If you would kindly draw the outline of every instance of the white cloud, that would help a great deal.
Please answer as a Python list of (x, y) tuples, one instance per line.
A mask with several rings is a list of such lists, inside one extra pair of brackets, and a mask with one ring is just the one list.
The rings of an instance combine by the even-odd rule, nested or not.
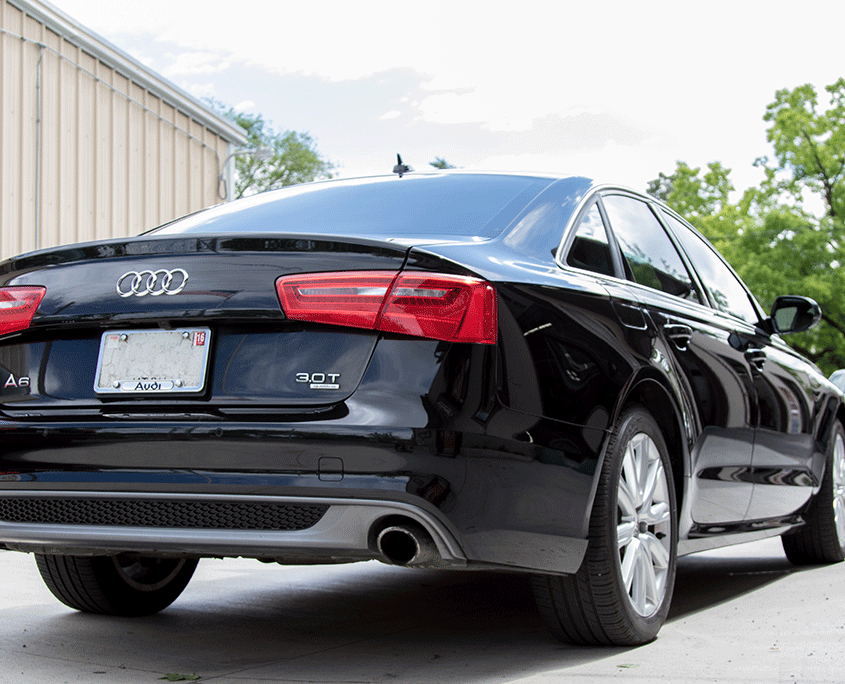
[(378, 116), (379, 120), (388, 120), (398, 118), (402, 113), (398, 110), (390, 110), (379, 117)]
[(255, 103), (251, 100), (245, 100), (234, 105), (233, 109), (237, 112), (244, 112), (255, 111), (256, 107)]
[(624, 185), (641, 190), (645, 188), (647, 182), (658, 174), (652, 170), (663, 168), (671, 171), (674, 167), (674, 161), (666, 152), (639, 145), (633, 146), (621, 145), (610, 141), (601, 148), (575, 152), (563, 155), (539, 154), (517, 154), (489, 156), (472, 167), (487, 170), (506, 170), (548, 172), (586, 176), (600, 182), (610, 182)]
[(216, 89), (213, 83), (209, 82), (204, 84), (187, 84), (185, 89), (186, 89), (188, 93), (197, 99), (212, 98), (216, 96)]
[[(352, 81), (392, 69), (412, 70), (418, 75), (418, 90), (405, 92), (417, 122), (436, 127), (439, 148), (460, 150), (471, 143), (466, 126), (475, 126), (487, 134), (534, 136), (545, 118), (599, 113), (643, 134), (642, 140), (623, 138), (607, 127), (587, 135), (592, 150), (583, 156), (552, 159), (555, 167), (603, 168), (612, 179), (645, 167), (649, 177), (672, 169), (677, 158), (698, 166), (717, 159), (738, 170), (749, 167), (754, 158), (768, 151), (761, 118), (776, 89), (811, 82), (823, 86), (841, 76), (841, 27), (845, 21), (845, 5), (822, 0), (803, 0), (798, 13), (792, 0), (710, 0), (707, 4), (657, 0), (645, 4), (614, 0), (589, 5), (547, 0), (523, 0), (503, 12), (480, 0), (429, 0), (422, 12), (418, 4), (392, 0), (281, 2), (277, 0), (241, 0), (235, 7), (222, 0), (139, 0), (114, 4), (114, 0), (52, 0), (77, 20), (116, 42), (125, 34), (152, 36), (179, 46), (162, 73), (181, 82), (224, 79), (226, 66), (262, 69), (281, 74), (308, 74), (327, 82)], [(300, 102), (287, 100), (275, 111), (265, 109), (273, 94), (258, 91), (234, 95), (230, 101), (252, 98), (270, 119), (283, 120), (301, 110), (311, 117), (306, 126), (318, 136), (326, 118), (338, 115), (328, 107), (316, 113)], [(383, 112), (380, 122), (395, 117), (398, 94), (392, 91), (379, 102), (371, 79), (365, 92), (348, 83), (341, 89), (344, 109)], [(546, 157), (499, 157), (501, 165), (548, 161)], [(481, 158), (489, 154), (478, 135), (465, 157)], [(388, 143), (373, 128), (371, 150)], [(415, 143), (411, 134), (398, 142), (404, 149)], [(776, 41), (788, 34), (788, 49)], [(363, 165), (360, 152), (348, 156)], [(193, 93), (201, 86), (183, 86)], [(343, 152), (330, 152), (341, 161)]]
[(218, 52), (198, 51), (184, 52), (177, 55), (168, 55), (171, 64), (162, 69), (162, 75), (169, 79), (179, 76), (184, 76), (202, 74), (209, 74), (224, 71), (231, 66), (231, 61), (223, 56)]

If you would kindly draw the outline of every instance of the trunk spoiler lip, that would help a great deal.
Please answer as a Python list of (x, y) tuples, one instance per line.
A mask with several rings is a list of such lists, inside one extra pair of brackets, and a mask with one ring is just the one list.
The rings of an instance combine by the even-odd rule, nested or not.
[(342, 244), (348, 252), (404, 258), (414, 246), (444, 242), (443, 240), (421, 239), (378, 239), (345, 235), (251, 232), (251, 233), (178, 236), (169, 235), (158, 237), (149, 235), (117, 240), (113, 239), (73, 244), (26, 253), (0, 262), (0, 285), (9, 285), (14, 277), (42, 268), (61, 266), (83, 261), (130, 258), (187, 256), (206, 253), (271, 252), (314, 252)]

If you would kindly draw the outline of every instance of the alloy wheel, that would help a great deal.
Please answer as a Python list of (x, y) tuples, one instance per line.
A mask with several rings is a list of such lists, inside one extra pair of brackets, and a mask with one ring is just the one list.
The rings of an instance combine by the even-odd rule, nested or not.
[[(659, 609), (665, 595), (669, 569), (672, 540), (669, 489), (665, 470), (657, 446), (646, 433), (637, 433), (628, 443), (625, 449), (617, 491), (617, 519), (616, 534), (622, 582), (631, 606), (640, 616), (649, 617)], [(843, 459), (845, 459), (845, 446), (843, 446)], [(845, 510), (841, 519), (845, 520)]]
[(845, 443), (841, 434), (837, 433), (835, 439), (833, 457), (833, 499), (834, 519), (836, 531), (840, 545), (845, 544)]

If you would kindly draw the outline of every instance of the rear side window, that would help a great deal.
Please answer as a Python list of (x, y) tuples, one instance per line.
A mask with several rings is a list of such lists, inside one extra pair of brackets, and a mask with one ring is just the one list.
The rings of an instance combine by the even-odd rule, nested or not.
[(631, 197), (619, 195), (611, 195), (602, 198), (609, 221), (622, 253), (627, 277), (642, 285), (693, 301), (698, 301), (698, 296), (690, 276), (676, 248), (647, 203)]
[(607, 275), (614, 275), (610, 249), (606, 229), (597, 205), (594, 203), (584, 216), (578, 225), (575, 236), (566, 259), (567, 265), (577, 268)]
[(707, 289), (716, 308), (723, 312), (740, 318), (751, 324), (759, 323), (759, 315), (747, 291), (741, 282), (711, 246), (686, 226), (670, 215), (663, 213), (690, 259), (702, 282)]

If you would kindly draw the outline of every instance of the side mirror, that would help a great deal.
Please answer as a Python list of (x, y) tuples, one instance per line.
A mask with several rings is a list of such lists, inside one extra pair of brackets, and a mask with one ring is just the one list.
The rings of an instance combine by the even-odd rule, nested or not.
[(777, 333), (784, 334), (801, 332), (811, 329), (820, 321), (822, 314), (820, 307), (814, 300), (804, 297), (788, 295), (789, 296), (781, 296), (776, 299), (772, 308), (770, 319), (772, 330)]

